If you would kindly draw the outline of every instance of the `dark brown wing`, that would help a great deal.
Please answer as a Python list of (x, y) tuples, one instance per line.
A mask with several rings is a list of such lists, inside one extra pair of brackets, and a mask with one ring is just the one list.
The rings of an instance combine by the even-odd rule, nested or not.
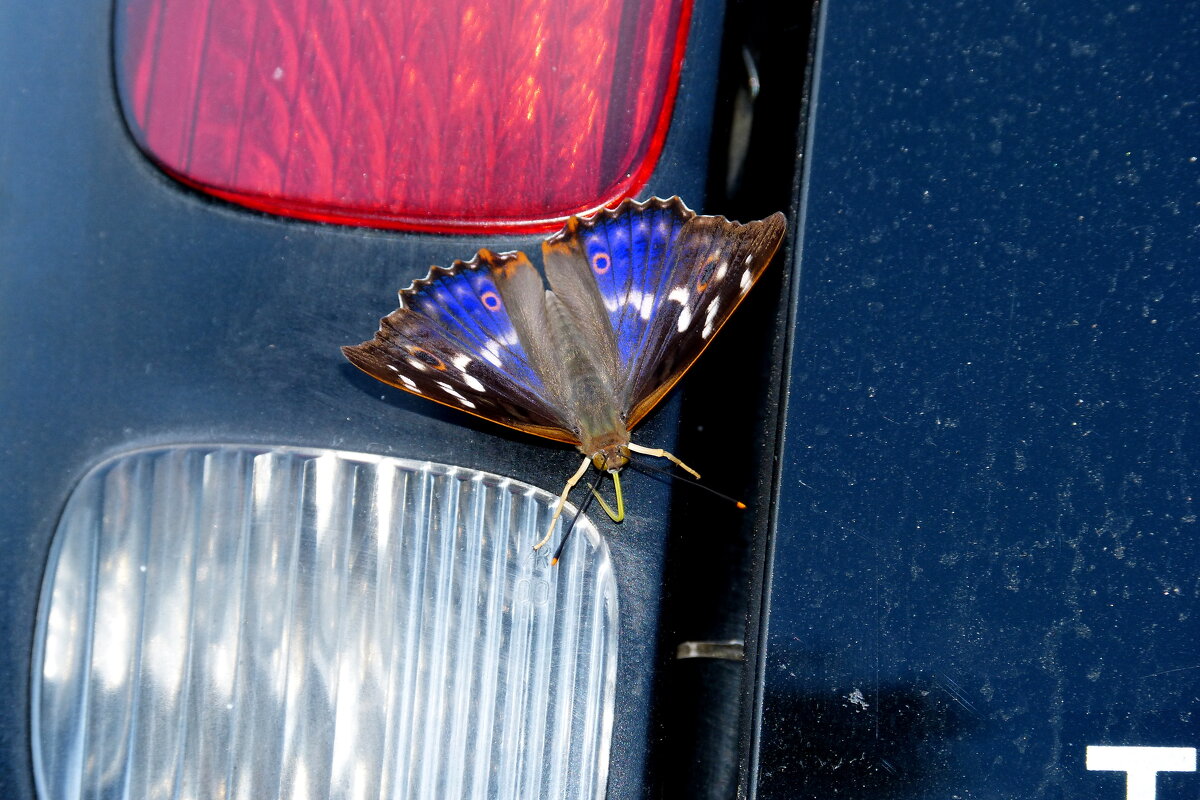
[(632, 429), (670, 390), (706, 348), (766, 268), (782, 241), (786, 227), (785, 215), (777, 213), (766, 219), (742, 225), (721, 217), (697, 216), (686, 221), (672, 245), (667, 276), (655, 299), (645, 340), (627, 371), (618, 398), (623, 405), (628, 429)]

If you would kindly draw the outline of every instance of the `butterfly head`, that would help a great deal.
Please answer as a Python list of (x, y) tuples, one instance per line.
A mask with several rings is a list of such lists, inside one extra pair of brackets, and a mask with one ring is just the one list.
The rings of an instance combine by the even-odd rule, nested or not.
[(618, 471), (629, 463), (631, 459), (631, 451), (626, 445), (610, 445), (592, 455), (592, 463), (597, 469), (614, 473)]

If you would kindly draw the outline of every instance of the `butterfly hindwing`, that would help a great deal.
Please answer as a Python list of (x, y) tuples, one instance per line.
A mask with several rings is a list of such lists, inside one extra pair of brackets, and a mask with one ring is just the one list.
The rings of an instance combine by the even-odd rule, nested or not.
[[(522, 354), (540, 384), (540, 394), (555, 408), (566, 409), (571, 394), (558, 344), (554, 339), (547, 315), (547, 293), (541, 277), (522, 254), (520, 260), (501, 265), (492, 270), (492, 277), (500, 292), (506, 313), (514, 334), (522, 349)], [(571, 416), (564, 411), (564, 418)]]
[(665, 274), (655, 297), (655, 303), (643, 342), (626, 374), (617, 400), (623, 405), (627, 425), (631, 429), (653, 408), (697, 359), (767, 267), (783, 238), (787, 220), (778, 212), (767, 219), (742, 225), (722, 217), (696, 216), (686, 221), (673, 241)]
[(551, 439), (574, 443), (578, 441), (552, 387), (547, 386), (532, 360), (542, 355), (526, 353), (508, 310), (510, 303), (525, 307), (542, 302), (540, 278), (523, 253), (495, 254), (483, 249), (469, 262), (456, 261), (449, 269), (433, 267), (428, 275), (400, 293), (401, 306), (382, 320), (374, 339), (342, 350), (349, 360), (363, 371), (392, 386), (493, 421)]

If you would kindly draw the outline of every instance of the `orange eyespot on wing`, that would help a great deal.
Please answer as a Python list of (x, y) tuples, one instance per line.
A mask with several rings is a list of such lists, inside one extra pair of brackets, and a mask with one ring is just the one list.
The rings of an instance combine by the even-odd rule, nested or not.
[[(444, 361), (424, 348), (413, 345), (406, 347), (408, 353), (418, 362), (438, 371), (446, 371), (447, 367)], [(420, 369), (419, 364), (409, 361), (413, 366)]]
[(484, 307), (493, 312), (499, 311), (502, 307), (501, 299), (497, 293), (491, 290), (480, 293), (480, 299)]

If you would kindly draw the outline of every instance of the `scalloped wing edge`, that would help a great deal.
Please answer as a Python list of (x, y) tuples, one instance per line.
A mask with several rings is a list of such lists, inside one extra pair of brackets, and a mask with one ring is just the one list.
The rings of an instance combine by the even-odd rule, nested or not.
[(585, 215), (575, 215), (567, 219), (562, 229), (550, 236), (545, 238), (544, 242), (550, 244), (560, 244), (569, 237), (577, 234), (580, 229), (590, 230), (603, 220), (612, 220), (627, 212), (631, 208), (643, 211), (649, 208), (664, 210), (675, 210), (681, 213), (685, 220), (695, 217), (697, 213), (686, 205), (678, 195), (668, 198), (650, 197), (643, 201), (637, 201), (632, 198), (627, 198), (610, 208), (603, 208)]
[(512, 250), (496, 252), (486, 248), (479, 248), (474, 256), (468, 260), (455, 259), (449, 266), (431, 265), (425, 277), (413, 279), (408, 286), (398, 290), (399, 308), (415, 313), (419, 313), (410, 307), (408, 300), (418, 295), (421, 291), (430, 287), (436, 280), (446, 277), (454, 277), (465, 271), (469, 272), (483, 269), (490, 270), (513, 260), (529, 257), (522, 250)]

